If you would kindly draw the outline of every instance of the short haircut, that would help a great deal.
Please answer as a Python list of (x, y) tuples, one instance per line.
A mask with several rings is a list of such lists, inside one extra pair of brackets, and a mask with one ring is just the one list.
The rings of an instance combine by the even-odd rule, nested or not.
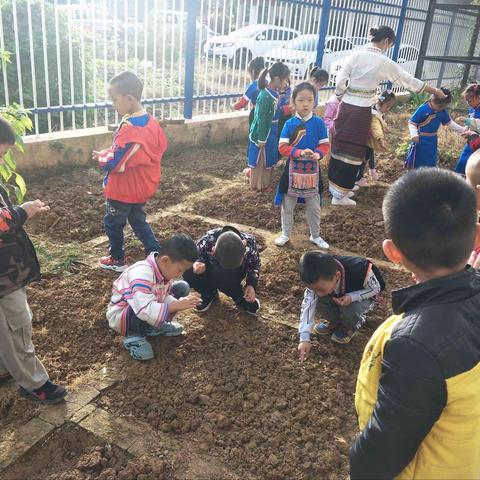
[(181, 234), (176, 234), (169, 239), (160, 247), (159, 254), (161, 256), (167, 256), (174, 262), (187, 261), (193, 263), (198, 259), (198, 250), (196, 244), (189, 235)]
[(298, 96), (301, 91), (307, 90), (311, 92), (313, 94), (314, 98), (316, 97), (317, 93), (314, 86), (311, 83), (307, 82), (303, 82), (299, 84), (293, 89), (292, 96), (293, 101), (295, 101), (296, 97)]
[(0, 144), (5, 144), (14, 145), (16, 140), (16, 137), (13, 129), (9, 123), (4, 119), (0, 117)]
[(315, 66), (310, 72), (309, 77), (314, 79), (316, 82), (327, 83), (329, 82), (329, 74), (326, 70), (319, 68), (321, 67)]
[(441, 107), (445, 108), (451, 103), (452, 99), (451, 91), (448, 89), (444, 87), (440, 87), (440, 90), (444, 93), (445, 97), (445, 98), (441, 99), (434, 97), (432, 99), (433, 103), (439, 107)]
[(246, 248), (242, 240), (239, 235), (232, 231), (226, 231), (219, 236), (216, 243), (215, 252), (215, 257), (221, 266), (226, 269), (234, 269), (239, 267), (242, 265), (246, 250)]
[(321, 279), (326, 280), (332, 280), (338, 269), (337, 263), (332, 255), (323, 253), (318, 251), (312, 251), (306, 253), (301, 257), (299, 267), (301, 280), (308, 285), (314, 284)]
[(468, 159), (466, 167), (466, 177), (469, 184), (475, 189), (480, 185), (480, 149), (474, 152)]
[(476, 195), (462, 177), (452, 172), (437, 168), (422, 168), (405, 174), (391, 186), (383, 202), (383, 213), (387, 237), (390, 238), (406, 259), (419, 268), (427, 272), (440, 268), (457, 268), (462, 262), (466, 262), (473, 248), (476, 234), (477, 213), (476, 208)]
[(133, 72), (126, 71), (117, 75), (110, 80), (110, 85), (115, 87), (121, 95), (130, 95), (140, 101), (142, 97), (143, 87), (143, 83)]

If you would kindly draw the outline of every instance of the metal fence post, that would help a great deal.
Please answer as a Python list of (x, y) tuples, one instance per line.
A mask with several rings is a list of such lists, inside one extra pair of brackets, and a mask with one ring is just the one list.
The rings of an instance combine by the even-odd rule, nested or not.
[(425, 21), (424, 31), (423, 32), (422, 39), (419, 51), (419, 56), (416, 67), (415, 74), (415, 78), (421, 79), (423, 75), (424, 58), (426, 54), (427, 49), (432, 28), (435, 11), (436, 4), (435, 0), (430, 0)]
[(319, 34), (317, 48), (317, 53), (315, 65), (321, 67), (323, 59), (326, 38), (327, 36), (330, 16), (331, 6), (331, 0), (323, 0), (322, 4), (322, 8)]
[[(453, 11), (452, 17), (447, 36), (443, 53), (444, 56), (447, 56), (449, 51), (453, 33), (455, 25), (457, 13)], [(441, 65), (438, 79), (437, 80), (437, 89), (441, 86), (445, 69), (446, 63), (442, 61)]]
[(408, 4), (408, 0), (402, 0), (402, 4), (400, 13), (398, 27), (397, 25), (396, 40), (392, 56), (393, 61), (397, 62), (400, 49), (403, 32), (407, 10)]
[(196, 0), (187, 0), (186, 4), (187, 10), (187, 22), (186, 43), (185, 66), (184, 99), (184, 119), (192, 119), (193, 109), (194, 81), (195, 51), (196, 35)]

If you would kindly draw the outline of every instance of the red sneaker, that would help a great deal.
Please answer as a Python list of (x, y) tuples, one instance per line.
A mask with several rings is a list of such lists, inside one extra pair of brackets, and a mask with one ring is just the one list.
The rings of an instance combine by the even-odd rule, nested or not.
[(101, 257), (99, 260), (99, 265), (102, 269), (115, 271), (116, 272), (123, 272), (127, 267), (127, 266), (124, 262), (124, 261), (117, 260), (110, 256), (104, 256), (106, 257)]

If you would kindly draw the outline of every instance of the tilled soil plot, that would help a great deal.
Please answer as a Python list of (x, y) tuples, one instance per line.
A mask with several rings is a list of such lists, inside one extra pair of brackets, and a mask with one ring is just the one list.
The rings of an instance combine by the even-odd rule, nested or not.
[[(96, 167), (82, 167), (49, 178), (33, 179), (29, 184), (27, 199), (40, 198), (50, 206), (51, 210), (48, 215), (40, 216), (28, 223), (28, 231), (36, 235), (44, 234), (56, 241), (75, 241), (82, 242), (104, 233), (103, 221), (104, 209), (104, 199), (102, 187), (102, 175)], [(222, 183), (222, 179), (230, 178), (241, 171), (245, 166), (244, 152), (240, 147), (234, 146), (230, 155), (226, 155), (222, 149), (194, 149), (172, 156), (167, 155), (162, 163), (162, 176), (158, 190), (155, 196), (147, 202), (147, 212), (154, 213), (180, 203), (189, 195)]]
[(29, 452), (28, 458), (22, 458), (2, 473), (2, 478), (10, 480), (72, 480), (131, 480), (135, 479), (156, 480), (166, 480), (172, 478), (168, 459), (164, 459), (165, 455), (156, 452), (156, 458), (134, 458), (117, 447), (106, 444), (92, 434), (73, 424), (68, 424), (60, 429), (55, 431), (46, 439), (35, 447), (34, 451)]

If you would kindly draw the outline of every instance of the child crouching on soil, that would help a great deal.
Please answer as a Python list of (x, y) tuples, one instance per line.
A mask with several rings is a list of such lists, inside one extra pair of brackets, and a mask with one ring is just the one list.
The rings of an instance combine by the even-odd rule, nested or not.
[(109, 240), (110, 254), (99, 259), (100, 268), (121, 272), (127, 268), (124, 262), (124, 242), (123, 229), (128, 221), (137, 237), (143, 245), (146, 255), (159, 250), (159, 243), (146, 219), (145, 204), (147, 200), (154, 196), (161, 176), (161, 159), (167, 147), (167, 143), (161, 127), (155, 119), (143, 109), (141, 102), (143, 84), (137, 76), (130, 72), (122, 72), (111, 80), (109, 90), (113, 105), (122, 118), (121, 122), (115, 134), (112, 147), (92, 154), (93, 158), (98, 161), (101, 168), (106, 174), (104, 181), (104, 191), (106, 199), (106, 211), (104, 219), (105, 230)]
[(313, 327), (313, 333), (319, 335), (331, 335), (332, 341), (346, 345), (365, 323), (367, 314), (373, 307), (376, 298), (385, 287), (385, 283), (378, 268), (365, 258), (349, 256), (334, 256), (315, 251), (304, 253), (300, 261), (300, 277), (307, 287), (305, 292), (301, 310), (299, 331), (300, 335), (299, 354), (302, 361), (307, 359), (311, 349), (310, 337), (316, 314), (318, 308), (322, 321)]
[(394, 263), (401, 264), (413, 274), (417, 284), (392, 292), (393, 315), (380, 325), (365, 348), (357, 380), (355, 403), (361, 432), (350, 449), (350, 475), (351, 479), (380, 478), (437, 479), (478, 479), (480, 467), (480, 273), (466, 265), (479, 231), (475, 193), (459, 175), (435, 167), (409, 172), (398, 180), (389, 190), (383, 202), (383, 211), (387, 237), (383, 244), (384, 253)]
[(112, 296), (106, 315), (110, 327), (117, 332), (124, 336), (123, 344), (133, 358), (137, 360), (148, 360), (154, 357), (153, 348), (145, 337), (158, 336), (176, 336), (182, 334), (184, 326), (171, 320), (177, 312), (195, 308), (202, 301), (197, 293), (189, 294), (189, 285), (184, 281), (173, 281), (191, 267), (197, 258), (197, 248), (193, 240), (186, 235), (174, 235), (160, 248), (159, 252), (153, 252), (144, 260), (136, 263), (127, 268), (113, 284)]
[[(57, 403), (63, 400), (67, 393), (64, 387), (52, 383), (42, 363), (35, 354), (32, 338), (32, 313), (28, 305), (25, 286), (40, 279), (40, 266), (33, 246), (22, 225), (33, 217), (48, 211), (49, 207), (39, 200), (27, 202), (19, 206), (12, 205), (5, 189), (0, 186), (0, 385), (13, 379), (19, 386), (19, 393), (24, 397), (44, 404)], [(0, 163), (3, 163), (4, 156), (15, 143), (15, 134), (8, 122), (0, 118)]]
[(310, 229), (310, 241), (320, 248), (328, 249), (329, 245), (320, 237), (321, 197), (323, 189), (320, 167), (320, 160), (327, 154), (329, 147), (327, 130), (323, 121), (320, 117), (313, 115), (313, 111), (316, 92), (314, 86), (307, 82), (304, 82), (295, 87), (292, 97), (296, 112), (295, 116), (286, 122), (281, 134), (279, 149), (282, 156), (288, 157), (283, 174), (280, 180), (275, 199), (275, 205), (281, 205), (281, 212), (282, 234), (275, 240), (275, 244), (280, 247), (284, 247), (289, 240), (294, 221), (294, 210), (298, 201), (306, 203), (307, 219)]
[[(184, 278), (202, 297), (202, 302), (196, 307), (198, 312), (206, 312), (218, 296), (219, 291), (232, 298), (238, 308), (256, 316), (260, 308), (260, 303), (256, 296), (256, 291), (259, 278), (261, 263), (255, 237), (249, 234), (242, 232), (231, 226), (227, 226), (208, 231), (197, 243), (199, 255), (192, 268), (184, 273)], [(245, 279), (245, 288), (241, 285)]]

